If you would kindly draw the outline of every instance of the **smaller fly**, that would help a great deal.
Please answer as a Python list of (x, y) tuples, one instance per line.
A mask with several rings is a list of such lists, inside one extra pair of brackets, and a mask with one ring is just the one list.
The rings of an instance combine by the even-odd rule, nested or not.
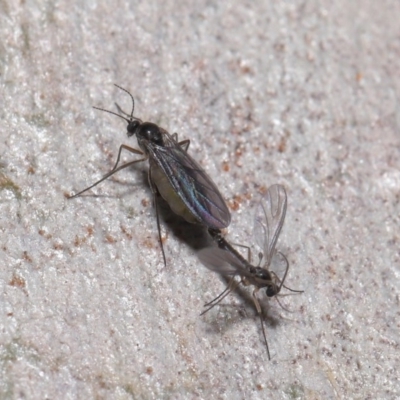
[[(255, 239), (258, 245), (263, 249), (264, 267), (254, 266), (240, 255), (222, 236), (219, 230), (208, 229), (210, 234), (216, 242), (218, 247), (202, 249), (199, 253), (199, 258), (208, 268), (221, 274), (232, 277), (229, 284), (223, 292), (213, 300), (205, 305), (207, 308), (202, 315), (211, 309), (237, 288), (240, 283), (246, 286), (251, 285), (255, 287), (252, 297), (260, 319), (264, 341), (267, 349), (268, 356), (270, 360), (270, 354), (262, 317), (262, 311), (257, 294), (259, 290), (265, 288), (267, 297), (277, 296), (283, 287), (295, 292), (303, 292), (287, 288), (284, 284), (289, 268), (289, 263), (286, 257), (280, 252), (275, 250), (276, 243), (284, 222), (287, 205), (287, 197), (285, 189), (282, 185), (272, 185), (260, 202), (256, 210), (254, 232)], [(283, 277), (279, 278), (275, 272), (269, 270), (273, 258), (276, 253), (281, 257), (286, 265)], [(234, 280), (235, 276), (240, 276), (240, 281)]]
[[(164, 263), (166, 266), (166, 260), (161, 238), (160, 224), (156, 199), (156, 194), (160, 194), (174, 212), (189, 222), (203, 225), (212, 230), (219, 230), (225, 228), (230, 224), (231, 216), (228, 208), (221, 194), (212, 180), (201, 167), (187, 152), (191, 140), (178, 141), (177, 134), (170, 135), (166, 130), (151, 122), (145, 122), (133, 116), (134, 110), (134, 98), (127, 90), (119, 86), (114, 85), (129, 95), (132, 101), (132, 110), (128, 118), (111, 111), (96, 107), (93, 108), (118, 116), (127, 122), (127, 137), (136, 136), (141, 151), (124, 144), (120, 146), (116, 163), (111, 171), (98, 181), (69, 198), (74, 198), (89, 190), (119, 171), (136, 163), (149, 160), (149, 170), (148, 174), (149, 184), (153, 193), (156, 210), (157, 224)], [(123, 149), (131, 153), (143, 156), (142, 158), (130, 161), (118, 167)]]

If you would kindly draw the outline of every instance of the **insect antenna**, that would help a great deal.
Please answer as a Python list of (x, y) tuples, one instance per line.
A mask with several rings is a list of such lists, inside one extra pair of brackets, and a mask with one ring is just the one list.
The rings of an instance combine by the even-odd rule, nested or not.
[[(136, 119), (133, 117), (134, 109), (135, 104), (133, 95), (127, 90), (116, 84), (114, 84), (115, 86), (123, 91), (129, 95), (132, 101), (132, 110), (130, 116), (130, 120)], [(117, 104), (116, 104), (119, 109), (125, 114), (128, 115), (127, 113), (123, 112)]]
[[(279, 293), (282, 287), (296, 293), (302, 293), (305, 291), (301, 290), (295, 290), (290, 288), (285, 285), (284, 284), (284, 280), (285, 282), (288, 273), (289, 267), (289, 263), (286, 256), (282, 253), (278, 251), (277, 253), (283, 258), (286, 264), (286, 267), (284, 275), (282, 279), (281, 281), (280, 279)], [(276, 275), (275, 272), (274, 275)]]
[(128, 123), (132, 122), (131, 121), (123, 116), (115, 112), (105, 109), (99, 107), (93, 106), (94, 109), (102, 111), (116, 116), (122, 119)]
[(280, 291), (287, 276), (289, 268), (289, 263), (286, 256), (283, 253), (279, 252), (278, 252), (283, 258), (286, 264), (286, 267), (285, 272), (280, 284), (278, 292), (280, 292)]
[(114, 103), (119, 113), (123, 114), (131, 119), (135, 119), (135, 117), (134, 117), (130, 114), (129, 114), (122, 109), (119, 105), (118, 103)]
[(133, 121), (137, 121), (142, 122), (140, 119), (133, 116), (135, 104), (133, 95), (127, 90), (116, 84), (113, 85), (115, 86), (123, 91), (129, 95), (131, 99), (132, 103), (132, 109), (130, 114), (129, 114), (122, 110), (122, 109), (116, 102), (115, 104), (117, 109), (120, 114), (116, 113), (112, 111), (97, 107), (92, 107), (95, 109), (109, 113), (113, 115), (115, 115), (124, 120), (129, 124)]

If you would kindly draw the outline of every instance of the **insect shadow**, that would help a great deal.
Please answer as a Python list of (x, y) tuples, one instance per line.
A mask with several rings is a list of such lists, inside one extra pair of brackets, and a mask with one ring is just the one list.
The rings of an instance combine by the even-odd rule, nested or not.
[[(113, 169), (92, 185), (69, 197), (74, 198), (91, 189), (119, 171), (140, 162), (149, 161), (148, 179), (153, 195), (153, 200), (155, 207), (159, 240), (163, 256), (164, 266), (166, 266), (166, 258), (162, 242), (157, 196), (159, 194), (168, 204), (172, 211), (190, 223), (201, 225), (212, 230), (221, 230), (230, 224), (231, 216), (228, 208), (216, 185), (196, 161), (188, 154), (189, 140), (178, 141), (177, 133), (170, 135), (166, 130), (151, 122), (144, 122), (138, 118), (133, 116), (135, 104), (133, 96), (125, 89), (115, 84), (115, 86), (131, 96), (132, 108), (130, 115), (125, 113), (117, 106), (119, 113), (96, 107), (94, 108), (117, 116), (127, 122), (127, 137), (136, 136), (140, 150), (124, 144), (120, 146), (116, 162)], [(141, 157), (119, 166), (122, 150), (132, 153)]]
[[(263, 267), (255, 266), (250, 263), (250, 250), (247, 260), (225, 240), (220, 230), (209, 229), (209, 233), (216, 243), (217, 247), (206, 248), (199, 251), (198, 255), (202, 263), (210, 269), (219, 273), (227, 278), (228, 284), (225, 290), (211, 301), (205, 304), (206, 309), (201, 315), (207, 312), (223, 300), (227, 296), (238, 288), (240, 284), (247, 286), (252, 285), (254, 289), (252, 295), (252, 300), (260, 319), (263, 336), (269, 360), (270, 354), (263, 321), (263, 310), (257, 295), (261, 289), (265, 289), (266, 296), (270, 298), (277, 296), (283, 287), (293, 292), (301, 293), (302, 291), (291, 289), (284, 285), (289, 269), (289, 263), (285, 255), (275, 249), (276, 243), (282, 228), (286, 214), (287, 202), (287, 197), (285, 189), (282, 185), (272, 185), (260, 202), (256, 210), (254, 231), (253, 233), (258, 246), (263, 249), (262, 258), (264, 263)], [(272, 262), (277, 256), (284, 265), (284, 271), (280, 278), (276, 272), (270, 270)], [(234, 279), (238, 276), (240, 280)]]

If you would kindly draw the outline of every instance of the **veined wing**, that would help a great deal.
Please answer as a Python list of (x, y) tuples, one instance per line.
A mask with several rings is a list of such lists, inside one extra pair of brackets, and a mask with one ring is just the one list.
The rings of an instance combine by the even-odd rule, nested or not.
[(235, 254), (217, 247), (212, 247), (210, 248), (204, 248), (198, 252), (198, 256), (201, 262), (208, 268), (213, 271), (220, 273), (220, 274), (233, 276), (234, 275), (238, 275), (250, 278), (253, 278), (253, 275), (249, 273), (247, 268), (239, 258), (235, 256)]
[(287, 196), (284, 186), (275, 184), (269, 187), (267, 192), (260, 202), (256, 210), (255, 218), (254, 235), (258, 245), (263, 249), (266, 266), (268, 267), (274, 254), (275, 246), (285, 219), (287, 204)]
[(231, 216), (226, 204), (222, 196), (214, 183), (211, 179), (195, 160), (193, 160), (190, 156), (168, 132), (162, 130), (165, 142), (163, 147), (150, 142), (147, 145), (150, 156), (158, 165), (162, 170), (169, 181), (173, 189), (179, 196), (185, 205), (200, 223), (205, 225), (209, 228), (216, 229), (222, 229), (228, 226), (231, 220)]

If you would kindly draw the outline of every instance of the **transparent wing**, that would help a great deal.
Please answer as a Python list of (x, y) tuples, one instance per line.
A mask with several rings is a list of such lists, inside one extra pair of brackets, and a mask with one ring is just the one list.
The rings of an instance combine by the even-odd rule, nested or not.
[(244, 264), (234, 254), (216, 247), (211, 247), (203, 249), (198, 252), (198, 256), (201, 262), (208, 268), (213, 271), (220, 273), (220, 274), (233, 276), (234, 275), (239, 275), (251, 278), (252, 276), (249, 272)]
[(212, 229), (221, 229), (225, 228), (230, 224), (231, 216), (226, 204), (222, 196), (214, 183), (211, 179), (195, 160), (192, 159), (189, 155), (169, 133), (162, 129), (165, 142), (165, 146), (159, 146), (149, 141), (148, 146), (149, 153), (152, 158), (160, 167), (168, 179), (173, 189), (179, 196), (190, 211), (198, 220), (201, 223)]
[(257, 207), (255, 217), (254, 235), (257, 243), (263, 250), (265, 262), (267, 267), (271, 264), (271, 260), (274, 254), (275, 246), (285, 219), (287, 204), (287, 197), (285, 189), (282, 185), (275, 184), (269, 187), (268, 191), (262, 199)]

